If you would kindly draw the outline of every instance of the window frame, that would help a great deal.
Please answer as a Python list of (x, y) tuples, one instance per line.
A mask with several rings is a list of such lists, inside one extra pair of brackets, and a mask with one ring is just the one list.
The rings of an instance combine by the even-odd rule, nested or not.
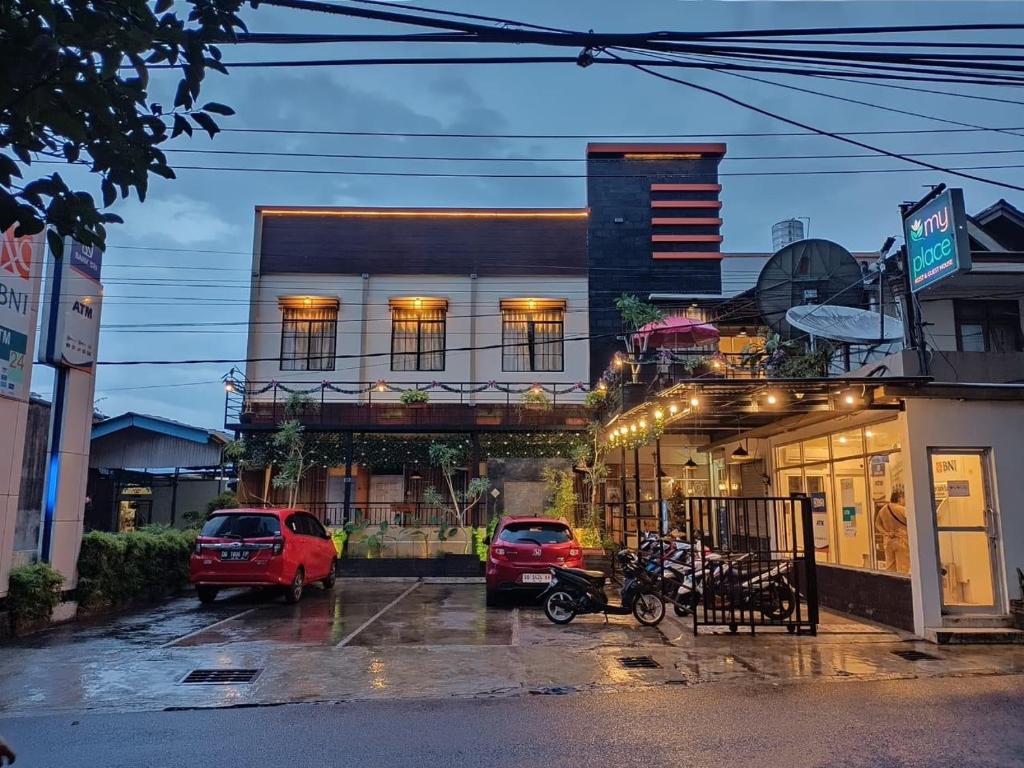
[[(988, 353), (993, 352), (992, 327), (997, 324), (1004, 324), (1000, 321), (1011, 321), (1006, 324), (1013, 325), (1014, 347), (1010, 352), (1024, 352), (1024, 336), (1021, 326), (1020, 302), (1016, 300), (992, 300), (952, 299), (953, 306), (956, 346), (958, 352), (965, 352), (962, 325), (980, 325), (982, 332), (983, 352)], [(968, 307), (981, 310), (976, 317), (964, 316), (976, 314), (968, 311)], [(1005, 314), (1000, 314), (999, 310), (1006, 310)], [(1015, 318), (1016, 322), (1011, 322)]]
[[(534, 310), (503, 307), (501, 311), (502, 333), (502, 371), (527, 373), (538, 372), (564, 372), (565, 368), (565, 311), (564, 307), (549, 307)], [(509, 344), (509, 324), (514, 323), (522, 323), (522, 320), (511, 320), (507, 317), (512, 314), (527, 314), (526, 323), (527, 327), (526, 334), (528, 368), (511, 368), (506, 365), (506, 348)], [(557, 343), (559, 367), (537, 368), (538, 345), (552, 345)], [(557, 325), (559, 331), (557, 341), (545, 341), (537, 342), (536, 328), (537, 324), (548, 325)], [(535, 316), (545, 312), (558, 312), (559, 320), (538, 320)]]
[[(424, 371), (433, 372), (446, 370), (447, 356), (447, 308), (437, 307), (424, 311), (438, 311), (441, 315), (440, 319), (425, 318), (420, 314), (421, 310), (410, 310), (403, 307), (391, 307), (391, 331), (390, 368), (392, 372)], [(415, 312), (415, 317), (398, 319), (397, 322), (406, 323), (415, 323), (416, 331), (416, 352), (395, 352), (396, 326), (396, 312)], [(440, 325), (441, 346), (439, 350), (424, 351), (423, 346), (424, 335), (423, 330), (424, 324), (435, 325)], [(440, 367), (434, 368), (423, 367), (424, 356), (440, 355)], [(396, 358), (413, 357), (415, 361), (415, 368), (396, 368)]]
[[(279, 370), (284, 371), (336, 371), (337, 352), (338, 307), (330, 306), (306, 307), (284, 305), (280, 307), (282, 312), (280, 337)], [(287, 328), (289, 324), (305, 324), (305, 331), (294, 338), (305, 338), (305, 348), (306, 352), (304, 357), (286, 356), (285, 347), (288, 336)], [(288, 312), (300, 312), (307, 311), (333, 311), (333, 320), (288, 319)], [(313, 338), (330, 338), (329, 350), (331, 354), (311, 356)], [(313, 331), (313, 325), (330, 327), (330, 337), (325, 333), (315, 337)], [(320, 361), (320, 367), (310, 367), (313, 360)], [(300, 367), (300, 362), (305, 364)]]

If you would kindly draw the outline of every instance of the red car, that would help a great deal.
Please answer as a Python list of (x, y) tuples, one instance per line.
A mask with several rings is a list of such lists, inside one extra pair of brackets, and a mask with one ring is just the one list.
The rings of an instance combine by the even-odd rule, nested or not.
[(208, 517), (196, 541), (194, 551), (190, 558), (190, 581), (195, 584), (200, 602), (211, 603), (221, 587), (283, 586), (287, 603), (296, 603), (301, 597), (306, 583), (319, 581), (328, 589), (334, 585), (336, 554), (334, 543), (322, 524), (313, 516), (301, 510), (289, 509), (230, 509), (215, 511)]
[(499, 521), (490, 542), (486, 570), (486, 601), (488, 606), (496, 605), (500, 593), (543, 591), (551, 578), (549, 569), (553, 566), (584, 568), (582, 549), (570, 525), (564, 519), (547, 517), (526, 517), (504, 516)]

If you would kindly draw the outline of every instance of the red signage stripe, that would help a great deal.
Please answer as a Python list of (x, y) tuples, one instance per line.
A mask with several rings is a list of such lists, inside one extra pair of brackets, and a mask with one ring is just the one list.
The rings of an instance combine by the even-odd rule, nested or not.
[(718, 226), (722, 224), (722, 218), (694, 217), (688, 218), (682, 217), (662, 218), (656, 217), (651, 220), (652, 225), (659, 226)]
[(681, 201), (659, 200), (654, 200), (650, 202), (652, 208), (680, 208), (701, 209), (705, 208), (714, 209), (721, 209), (722, 203), (716, 200), (693, 200)]
[(656, 251), (652, 253), (652, 257), (657, 260), (723, 260), (723, 254), (719, 252), (660, 252)]
[(687, 191), (720, 192), (722, 188), (720, 184), (704, 183), (651, 183), (651, 190), (656, 192), (665, 191)]

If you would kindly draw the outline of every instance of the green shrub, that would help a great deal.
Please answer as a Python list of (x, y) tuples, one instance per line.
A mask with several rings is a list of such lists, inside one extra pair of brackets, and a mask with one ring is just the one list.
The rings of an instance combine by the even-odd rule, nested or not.
[(80, 605), (86, 608), (108, 605), (121, 605), (135, 600), (160, 598), (184, 588), (189, 582), (188, 563), (195, 539), (195, 532), (154, 526), (149, 526), (138, 531), (120, 533), (90, 532), (84, 536), (78, 562), (79, 580), (77, 593)]
[(53, 610), (60, 603), (61, 593), (64, 577), (47, 563), (37, 563), (12, 569), (10, 573), (9, 584), (8, 603), (16, 624), (41, 620), (49, 620)]
[(236, 494), (230, 491), (226, 491), (221, 493), (208, 502), (206, 508), (207, 514), (223, 509), (233, 509), (239, 507), (239, 502)]

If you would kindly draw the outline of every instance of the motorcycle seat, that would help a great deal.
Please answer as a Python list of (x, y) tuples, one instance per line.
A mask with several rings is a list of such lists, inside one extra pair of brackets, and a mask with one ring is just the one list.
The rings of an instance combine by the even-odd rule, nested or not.
[(588, 579), (599, 586), (603, 586), (605, 582), (606, 576), (602, 571), (591, 570), (576, 568), (562, 568), (559, 569), (579, 577)]

